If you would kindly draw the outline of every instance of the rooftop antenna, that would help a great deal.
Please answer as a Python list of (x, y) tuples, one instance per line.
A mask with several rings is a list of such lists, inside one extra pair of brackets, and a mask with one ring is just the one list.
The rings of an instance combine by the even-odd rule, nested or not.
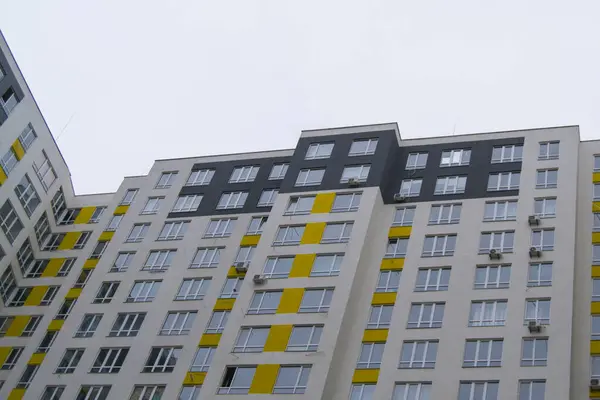
[(77, 112), (73, 112), (65, 125), (57, 136), (56, 139), (57, 142), (59, 139), (63, 134), (66, 130), (68, 126), (71, 122), (76, 113)]

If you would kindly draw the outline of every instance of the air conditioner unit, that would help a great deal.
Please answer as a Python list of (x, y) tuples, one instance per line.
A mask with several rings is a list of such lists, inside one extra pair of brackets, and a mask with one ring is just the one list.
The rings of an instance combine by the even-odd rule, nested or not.
[(532, 258), (537, 258), (541, 257), (542, 252), (535, 247), (531, 247), (529, 251), (529, 256)]
[(538, 322), (534, 320), (530, 320), (528, 323), (528, 329), (530, 333), (540, 333), (542, 328), (542, 327)]
[(596, 378), (591, 378), (590, 381), (590, 389), (594, 391), (600, 390), (600, 379)]
[(498, 259), (498, 260), (502, 258), (502, 254), (496, 250), (495, 249), (491, 249), (489, 252), (489, 258), (492, 259)]
[(533, 215), (530, 215), (528, 218), (528, 222), (529, 226), (536, 226), (540, 225), (540, 220), (537, 216)]
[(235, 263), (234, 264), (234, 269), (235, 267), (237, 273), (244, 273), (248, 271), (249, 263), (247, 262), (237, 262)]
[(406, 201), (406, 197), (403, 195), (399, 193), (396, 194), (395, 193), (393, 198), (395, 203), (401, 203)]
[(255, 274), (253, 278), (253, 282), (257, 285), (261, 285), (265, 283), (266, 282), (266, 278), (263, 276), (259, 274)]
[(358, 187), (360, 184), (359, 179), (357, 178), (349, 178), (347, 182), (349, 187)]

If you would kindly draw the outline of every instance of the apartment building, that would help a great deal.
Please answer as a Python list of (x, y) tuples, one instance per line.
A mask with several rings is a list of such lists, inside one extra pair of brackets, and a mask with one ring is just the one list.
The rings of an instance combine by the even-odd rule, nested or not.
[(116, 193), (80, 196), (74, 193), (67, 166), (4, 40), (0, 41), (0, 398), (46, 400), (272, 399), (371, 400), (554, 400), (600, 398), (600, 142), (581, 142), (577, 126), (403, 140), (395, 123), (303, 131), (294, 149), (156, 161), (147, 175), (125, 178)]

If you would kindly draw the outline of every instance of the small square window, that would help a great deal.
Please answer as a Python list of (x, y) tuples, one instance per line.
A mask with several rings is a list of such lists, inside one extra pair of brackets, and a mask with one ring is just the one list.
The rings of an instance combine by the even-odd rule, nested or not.
[(559, 159), (559, 141), (548, 141), (546, 142), (539, 142), (539, 152), (538, 159), (541, 160)]

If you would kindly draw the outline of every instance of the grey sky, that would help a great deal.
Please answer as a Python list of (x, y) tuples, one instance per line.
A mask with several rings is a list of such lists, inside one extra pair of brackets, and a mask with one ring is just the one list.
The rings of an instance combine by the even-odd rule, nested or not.
[(301, 129), (397, 121), (404, 138), (572, 124), (580, 124), (583, 140), (600, 137), (600, 30), (598, 1), (506, 1), (306, 0), (299, 1), (277, 0), (126, 0), (83, 1), (79, 0), (0, 0), (0, 25), (67, 161), (78, 194), (116, 190), (123, 176), (145, 174), (155, 159), (294, 147)]

